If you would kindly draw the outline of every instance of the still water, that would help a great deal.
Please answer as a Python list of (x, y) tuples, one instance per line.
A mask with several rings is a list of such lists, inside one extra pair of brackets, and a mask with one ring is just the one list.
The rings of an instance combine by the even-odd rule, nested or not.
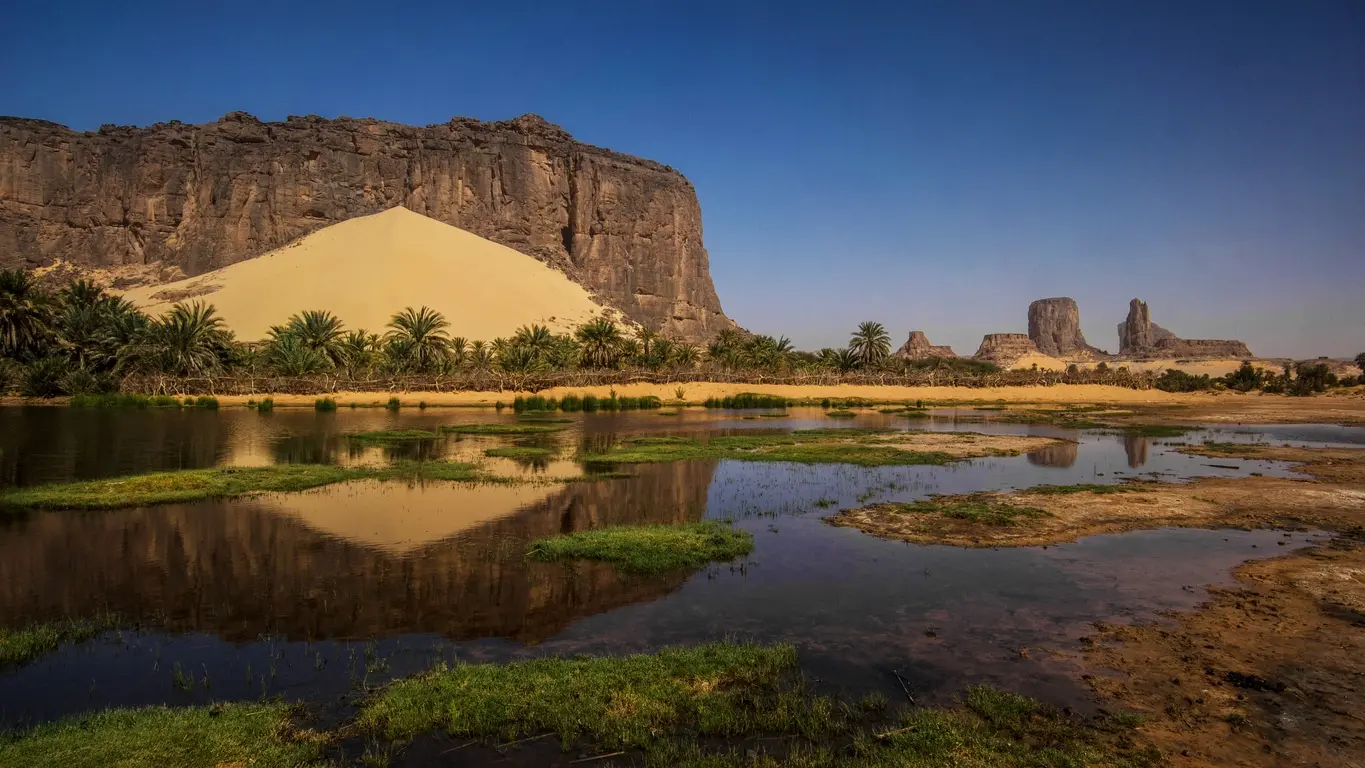
[[(1314, 535), (1265, 531), (1161, 530), (1102, 536), (1048, 548), (972, 550), (884, 541), (821, 520), (841, 508), (951, 493), (1156, 476), (1169, 481), (1201, 476), (1286, 475), (1286, 466), (1268, 462), (1186, 456), (1169, 443), (1206, 440), (1359, 445), (1365, 429), (1306, 426), (1207, 430), (1172, 440), (1071, 432), (1052, 427), (993, 423), (988, 412), (946, 411), (915, 421), (869, 412), (850, 422), (832, 422), (818, 409), (793, 409), (787, 420), (691, 409), (676, 417), (649, 412), (578, 415), (558, 433), (510, 437), (447, 437), (399, 446), (369, 447), (346, 438), (355, 431), (516, 420), (481, 409), (378, 411), (87, 411), (63, 408), (0, 408), (0, 485), (22, 485), (168, 469), (289, 462), (364, 463), (396, 458), (477, 459), (496, 472), (537, 480), (517, 485), (354, 483), (294, 494), (88, 513), (57, 512), (0, 517), (0, 626), (115, 613), (131, 627), (0, 673), (0, 724), (28, 723), (111, 705), (171, 704), (272, 696), (321, 702), (450, 660), (497, 660), (563, 653), (619, 653), (733, 637), (795, 643), (807, 676), (831, 692), (902, 694), (891, 670), (912, 681), (918, 701), (946, 701), (972, 683), (994, 683), (1064, 704), (1084, 705), (1067, 664), (1093, 621), (1153, 621), (1165, 610), (1193, 607), (1239, 563), (1309, 544)], [(714, 461), (634, 466), (628, 479), (562, 482), (584, 474), (574, 455), (632, 434), (702, 434), (847, 425), (1062, 436), (1075, 441), (1018, 457), (982, 459), (935, 467), (865, 468)], [(525, 560), (526, 545), (537, 537), (610, 525), (693, 521), (726, 518), (755, 535), (755, 551), (744, 561), (659, 577), (629, 577), (602, 563), (544, 564)], [(550, 460), (484, 459), (485, 448), (529, 444), (558, 451)]]

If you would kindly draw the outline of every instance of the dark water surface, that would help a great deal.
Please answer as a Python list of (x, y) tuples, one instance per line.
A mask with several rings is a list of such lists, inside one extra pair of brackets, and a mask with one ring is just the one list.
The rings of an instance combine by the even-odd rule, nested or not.
[[(473, 409), (382, 411), (108, 411), (59, 408), (0, 408), (0, 485), (21, 485), (167, 469), (280, 462), (358, 463), (401, 457), (479, 459), (498, 472), (546, 479), (522, 485), (355, 483), (295, 494), (89, 513), (38, 513), (0, 518), (0, 626), (114, 613), (140, 629), (113, 633), (0, 673), (0, 723), (33, 722), (107, 706), (269, 697), (324, 701), (453, 659), (497, 660), (557, 653), (619, 653), (732, 636), (795, 643), (807, 675), (834, 692), (902, 694), (890, 670), (900, 669), (922, 701), (946, 700), (968, 685), (987, 681), (1070, 705), (1085, 700), (1068, 671), (1068, 659), (1042, 650), (1073, 651), (1094, 620), (1151, 620), (1162, 610), (1193, 607), (1239, 563), (1306, 545), (1314, 536), (1263, 531), (1158, 530), (1096, 537), (1049, 548), (970, 550), (884, 541), (821, 521), (839, 508), (946, 493), (1158, 476), (1168, 480), (1202, 476), (1286, 475), (1279, 463), (1180, 455), (1169, 442), (1242, 441), (1359, 443), (1365, 430), (1314, 426), (1221, 429), (1170, 440), (1069, 432), (1052, 427), (995, 423), (972, 412), (946, 412), (924, 421), (867, 413), (850, 425), (1066, 436), (1077, 441), (1021, 457), (984, 459), (937, 467), (864, 468), (715, 461), (635, 466), (629, 479), (566, 483), (549, 480), (583, 474), (572, 458), (581, 448), (608, 445), (624, 434), (714, 434), (735, 430), (849, 425), (824, 418), (820, 409), (793, 409), (793, 419), (755, 419), (749, 414), (690, 411), (671, 417), (649, 412), (581, 415), (561, 433), (520, 437), (449, 437), (386, 449), (354, 444), (347, 432), (515, 419)], [(616, 524), (684, 522), (706, 517), (733, 519), (756, 536), (755, 551), (745, 561), (655, 578), (627, 577), (602, 564), (553, 565), (526, 561), (526, 545), (537, 537)], [(557, 448), (559, 457), (539, 464), (482, 458), (484, 448), (510, 444)]]

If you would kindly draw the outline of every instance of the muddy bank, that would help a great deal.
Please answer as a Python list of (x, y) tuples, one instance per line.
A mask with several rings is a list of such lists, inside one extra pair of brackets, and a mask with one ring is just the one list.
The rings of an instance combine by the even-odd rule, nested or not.
[(1360, 532), (1343, 536), (1330, 544), (1282, 558), (1246, 564), (1237, 570), (1238, 587), (1211, 590), (1212, 599), (1198, 612), (1173, 616), (1174, 623), (1134, 626), (1100, 626), (1083, 658), (1095, 669), (1086, 679), (1108, 707), (1141, 712), (1146, 717), (1142, 733), (1177, 766), (1245, 765), (1365, 766), (1365, 537)]
[(1036, 546), (1072, 541), (1088, 535), (1167, 527), (1252, 527), (1317, 528), (1335, 531), (1351, 531), (1365, 523), (1365, 449), (1285, 448), (1241, 445), (1227, 449), (1193, 445), (1182, 450), (1200, 455), (1290, 461), (1315, 479), (1249, 478), (1205, 478), (1186, 483), (1131, 482), (1115, 486), (1042, 487), (1009, 493), (985, 493), (938, 497), (914, 504), (880, 504), (842, 511), (826, 519), (833, 525), (856, 528), (872, 535), (918, 543), (975, 547)]

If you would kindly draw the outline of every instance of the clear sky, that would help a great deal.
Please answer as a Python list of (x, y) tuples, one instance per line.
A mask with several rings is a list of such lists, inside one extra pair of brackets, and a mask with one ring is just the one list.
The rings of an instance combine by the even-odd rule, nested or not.
[(1079, 300), (1087, 340), (1112, 351), (1130, 297), (1147, 299), (1155, 321), (1185, 337), (1242, 338), (1260, 355), (1352, 355), (1365, 349), (1365, 1), (1135, 0), (892, 2), (427, 2), (88, 2), (8, 0), (0, 29), (0, 111), (95, 130), (101, 123), (206, 122), (237, 109), (274, 121), (291, 114), (370, 116), (412, 124), (439, 123), (459, 114), (493, 121), (535, 111), (585, 141), (661, 161), (684, 171), (699, 192), (713, 274), (726, 312), (752, 331), (788, 335), (803, 349), (843, 343), (858, 320), (880, 319), (899, 343), (912, 328), (970, 355), (985, 332), (1025, 332), (1028, 302), (1066, 294)]

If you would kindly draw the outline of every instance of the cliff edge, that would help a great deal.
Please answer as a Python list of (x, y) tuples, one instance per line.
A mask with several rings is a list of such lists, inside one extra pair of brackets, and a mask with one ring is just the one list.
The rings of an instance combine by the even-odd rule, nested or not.
[[(162, 275), (197, 275), (263, 254), (326, 226), (400, 205), (530, 255), (556, 268), (642, 325), (690, 340), (703, 340), (734, 323), (724, 315), (709, 272), (698, 200), (690, 181), (668, 166), (580, 143), (564, 130), (532, 114), (496, 123), (457, 117), (444, 124), (416, 127), (370, 119), (291, 117), (282, 122), (265, 122), (237, 111), (209, 124), (160, 123), (146, 128), (106, 126), (85, 134), (42, 120), (0, 117), (0, 267), (38, 268), (59, 263), (82, 269), (159, 264)], [(383, 254), (376, 254), (374, 269), (383, 270)]]

